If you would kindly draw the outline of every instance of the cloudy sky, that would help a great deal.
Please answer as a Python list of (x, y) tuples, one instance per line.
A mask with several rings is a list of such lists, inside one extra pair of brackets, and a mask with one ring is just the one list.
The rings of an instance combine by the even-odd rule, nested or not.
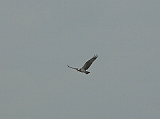
[[(160, 30), (160, 0), (1, 0), (0, 7), (0, 118), (3, 119), (158, 119), (160, 116)], [(80, 68), (85, 62), (95, 54), (99, 56), (89, 69), (91, 73), (87, 75), (68, 68), (67, 65)]]

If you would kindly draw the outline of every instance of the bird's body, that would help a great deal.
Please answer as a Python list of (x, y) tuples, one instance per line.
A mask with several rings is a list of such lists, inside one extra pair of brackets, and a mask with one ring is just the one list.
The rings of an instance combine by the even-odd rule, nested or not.
[(74, 68), (67, 65), (68, 67), (76, 70), (83, 73), (88, 74), (91, 72), (86, 71), (96, 59), (98, 56), (99, 55), (94, 55), (91, 59), (86, 62), (82, 68), (78, 69), (79, 68)]
[(82, 68), (81, 68), (77, 71), (88, 74), (89, 73), (91, 73)]

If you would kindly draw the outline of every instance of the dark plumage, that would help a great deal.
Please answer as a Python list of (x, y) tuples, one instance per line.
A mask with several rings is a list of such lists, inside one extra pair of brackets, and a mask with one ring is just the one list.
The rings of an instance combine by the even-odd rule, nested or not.
[(99, 55), (94, 55), (91, 59), (86, 62), (82, 68), (78, 69), (79, 68), (74, 68), (67, 65), (68, 67), (76, 70), (83, 73), (89, 74), (91, 72), (86, 71), (96, 59), (98, 56)]

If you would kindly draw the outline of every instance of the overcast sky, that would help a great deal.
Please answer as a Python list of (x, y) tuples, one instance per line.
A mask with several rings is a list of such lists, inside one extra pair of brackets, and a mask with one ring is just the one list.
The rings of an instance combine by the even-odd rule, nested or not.
[[(160, 0), (1, 0), (0, 7), (0, 118), (3, 119), (156, 119), (160, 118)], [(80, 68), (89, 59), (96, 54), (99, 56), (89, 69), (91, 73), (87, 75), (68, 68), (67, 65)]]

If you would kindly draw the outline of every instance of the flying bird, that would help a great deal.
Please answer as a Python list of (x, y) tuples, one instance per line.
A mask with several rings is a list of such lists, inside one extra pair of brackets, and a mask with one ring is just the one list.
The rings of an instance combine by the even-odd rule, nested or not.
[(77, 68), (69, 67), (71, 66), (67, 65), (68, 67), (76, 70), (83, 73), (88, 74), (91, 72), (87, 71), (86, 71), (96, 59), (98, 56), (99, 55), (94, 55), (91, 59), (86, 62), (83, 67), (79, 69)]

